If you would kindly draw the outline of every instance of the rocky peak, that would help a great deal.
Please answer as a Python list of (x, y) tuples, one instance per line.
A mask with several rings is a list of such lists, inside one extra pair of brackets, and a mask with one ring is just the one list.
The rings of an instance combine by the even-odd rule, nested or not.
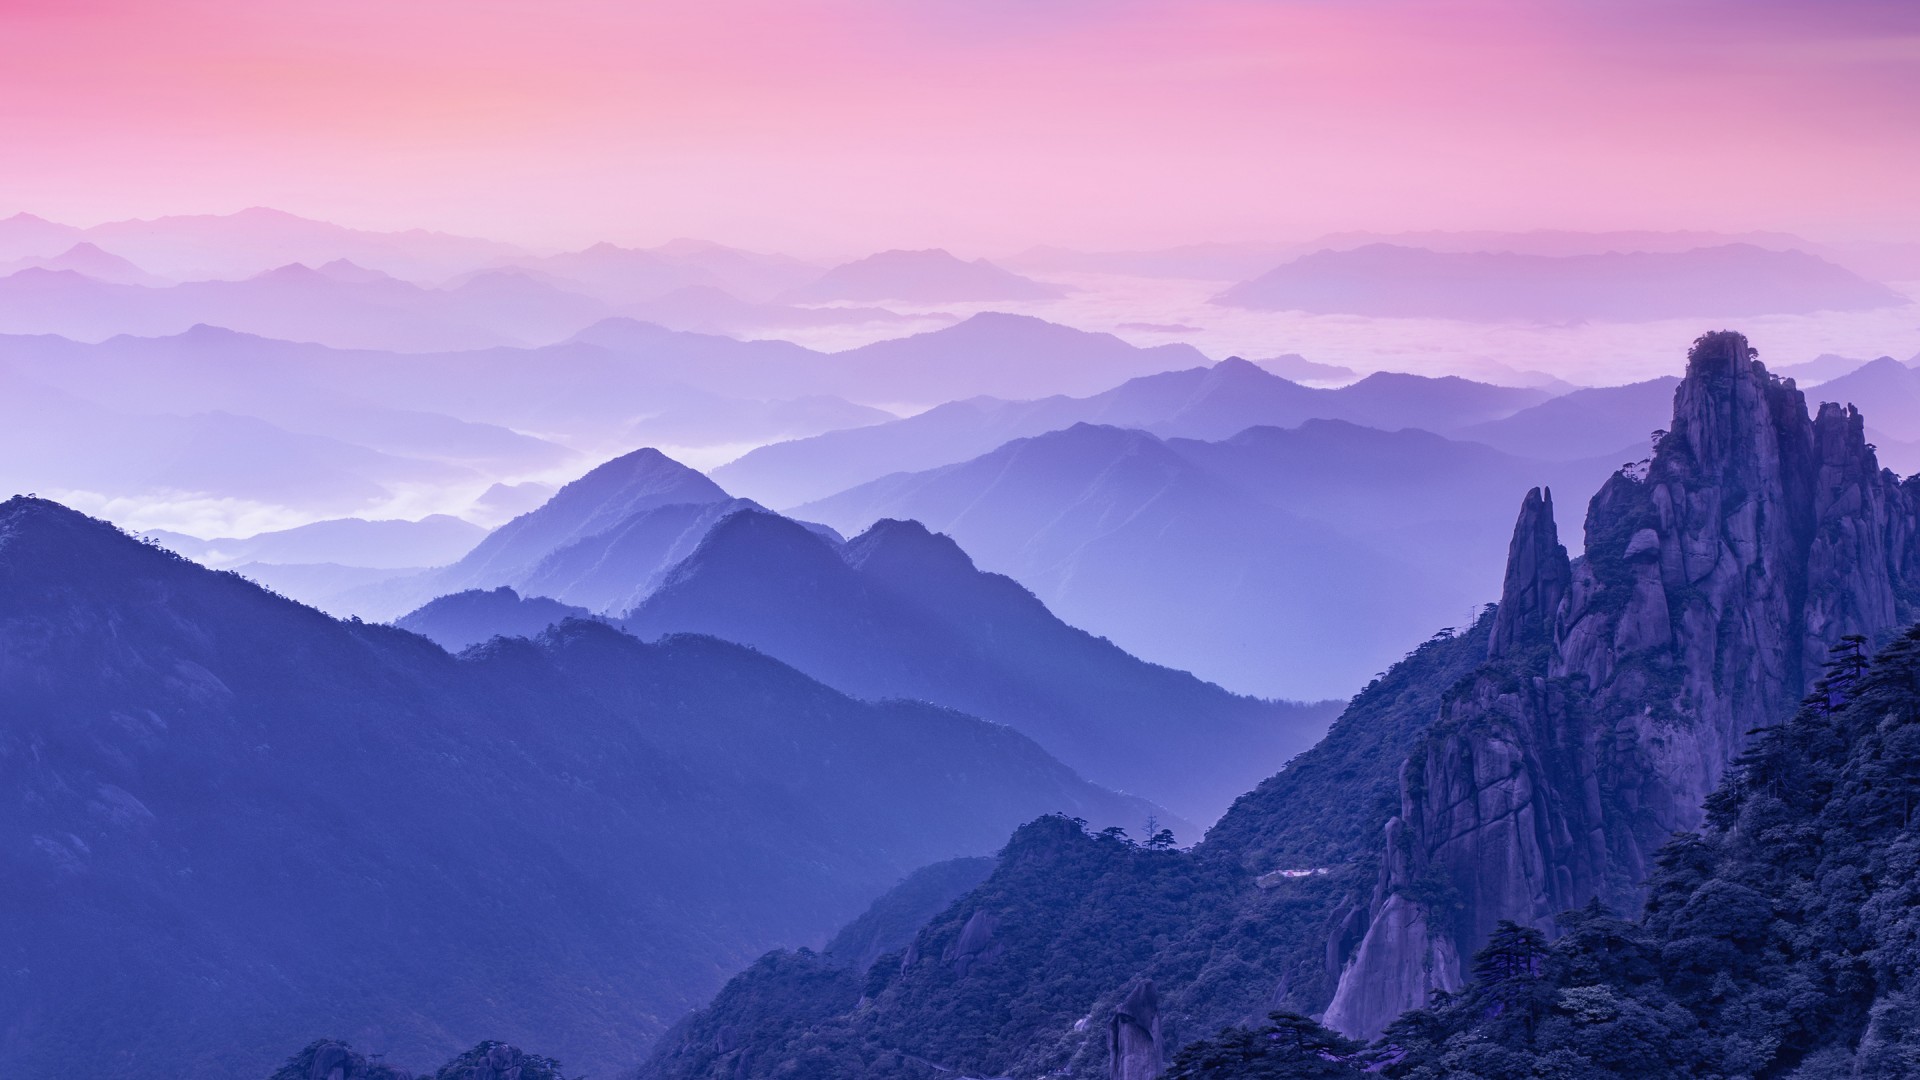
[(1583, 557), (1568, 563), (1558, 547), (1546, 494), (1529, 493), (1517, 525), (1487, 667), (1450, 694), (1441, 716), (1403, 769), (1401, 815), (1387, 826), (1391, 845), (1364, 935), (1342, 934), (1335, 951), (1342, 974), (1327, 1022), (1352, 1036), (1375, 1036), (1399, 1012), (1461, 982), (1460, 964), (1501, 918), (1553, 932), (1553, 915), (1597, 897), (1623, 911), (1637, 907), (1652, 853), (1672, 831), (1698, 826), (1702, 803), (1754, 730), (1787, 717), (1834, 643), (1847, 633), (1881, 637), (1915, 616), (1920, 592), (1920, 497), (1878, 466), (1857, 409), (1825, 404), (1812, 418), (1795, 383), (1770, 374), (1742, 335), (1723, 330), (1697, 339), (1676, 393), (1672, 429), (1660, 435), (1644, 473), (1625, 469), (1610, 479), (1588, 507)]
[(1545, 644), (1551, 636), (1553, 619), (1571, 583), (1571, 565), (1566, 549), (1559, 543), (1550, 489), (1534, 488), (1525, 497), (1510, 546), (1501, 602), (1497, 610), (1489, 644), (1489, 657), (1495, 658), (1536, 645)]

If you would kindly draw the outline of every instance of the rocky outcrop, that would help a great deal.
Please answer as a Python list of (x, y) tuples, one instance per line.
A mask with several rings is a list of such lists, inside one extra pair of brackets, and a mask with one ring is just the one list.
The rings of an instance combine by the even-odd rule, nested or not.
[(1571, 567), (1568, 555), (1558, 538), (1550, 489), (1534, 488), (1526, 495), (1510, 546), (1501, 603), (1496, 614), (1489, 644), (1490, 657), (1497, 658), (1549, 642), (1555, 615), (1571, 584)]
[(1584, 557), (1569, 563), (1558, 544), (1549, 498), (1531, 491), (1522, 506), (1486, 667), (1450, 693), (1432, 730), (1403, 766), (1400, 816), (1387, 827), (1387, 856), (1357, 945), (1350, 926), (1335, 934), (1340, 980), (1325, 1021), (1350, 1036), (1374, 1037), (1401, 1011), (1462, 983), (1460, 964), (1503, 918), (1553, 932), (1552, 916), (1597, 896), (1624, 911), (1636, 907), (1652, 854), (1671, 832), (1699, 824), (1702, 803), (1754, 729), (1783, 719), (1817, 676), (1831, 646), (1847, 633), (1879, 638), (1914, 617), (1919, 594), (1920, 486), (1879, 469), (1857, 409), (1826, 404), (1812, 417), (1794, 383), (1769, 374), (1741, 335), (1721, 332), (1697, 340), (1676, 395), (1672, 430), (1661, 435), (1643, 475), (1626, 469), (1612, 477), (1588, 507)]
[(1161, 1073), (1163, 1048), (1157, 992), (1153, 980), (1143, 979), (1134, 984), (1109, 1021), (1108, 1044), (1111, 1080), (1155, 1080)]
[(980, 963), (994, 959), (1005, 952), (1005, 944), (994, 940), (999, 928), (998, 918), (985, 910), (975, 911), (964, 925), (955, 943), (944, 952), (943, 959), (952, 965), (957, 977), (965, 978), (971, 968)]

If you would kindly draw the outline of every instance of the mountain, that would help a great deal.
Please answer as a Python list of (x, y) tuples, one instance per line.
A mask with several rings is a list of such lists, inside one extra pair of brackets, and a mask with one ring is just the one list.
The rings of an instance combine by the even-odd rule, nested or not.
[(1235, 795), (1319, 738), (1329, 710), (1236, 696), (1184, 673), (1141, 662), (1111, 643), (1064, 624), (1027, 590), (1004, 576), (982, 573), (953, 541), (910, 521), (882, 521), (843, 545), (764, 510), (740, 510), (721, 520), (622, 624), (642, 639), (680, 632), (702, 633), (751, 646), (856, 697), (929, 701), (1011, 726), (1089, 778), (1149, 798), (1200, 824), (1215, 820)]
[[(624, 615), (653, 593), (678, 564), (690, 557), (717, 524), (739, 512), (763, 509), (749, 500), (729, 500), (674, 503), (634, 512), (612, 527), (553, 550), (520, 578), (523, 589), (554, 596), (611, 616)], [(827, 532), (829, 541), (838, 543), (838, 535), (813, 525)]]
[(811, 303), (896, 301), (919, 303), (1043, 300), (1063, 296), (1067, 290), (1020, 276), (982, 259), (966, 262), (941, 249), (917, 250), (889, 250), (834, 267), (811, 282), (787, 292), (782, 299), (794, 303)]
[(1069, 623), (1107, 637), (1129, 652), (1246, 693), (1301, 698), (1337, 696), (1360, 685), (1405, 646), (1436, 624), (1454, 624), (1499, 590), (1501, 525), (1513, 489), (1547, 478), (1573, 489), (1595, 490), (1618, 460), (1542, 464), (1416, 431), (1389, 433), (1338, 422), (1313, 422), (1294, 430), (1256, 428), (1219, 442), (1157, 438), (1145, 432), (1084, 424), (1006, 444), (961, 464), (883, 478), (796, 509), (795, 514), (853, 534), (882, 518), (912, 519), (952, 536), (983, 568), (1018, 580)]
[(330, 437), (293, 432), (263, 420), (219, 411), (198, 411), (189, 415), (139, 414), (103, 407), (37, 381), (15, 375), (0, 363), (0, 402), (8, 422), (0, 425), (0, 486), (11, 490), (92, 492), (122, 498), (144, 496), (178, 504), (188, 494), (206, 494), (269, 505), (295, 502), (318, 513), (356, 513), (388, 496), (390, 485), (438, 486), (478, 478), (460, 465), (385, 453)]
[(440, 587), (509, 584), (531, 571), (549, 555), (576, 542), (598, 535), (641, 512), (674, 505), (727, 502), (731, 496), (705, 477), (650, 448), (635, 451), (605, 463), (563, 487), (542, 505), (502, 525), (441, 574), (437, 583)]
[(1297, 382), (1324, 382), (1345, 383), (1359, 378), (1359, 373), (1347, 367), (1313, 361), (1294, 353), (1290, 353), (1253, 361), (1257, 366), (1274, 375)]
[(343, 259), (409, 280), (439, 280), (480, 265), (493, 264), (522, 254), (519, 249), (507, 244), (416, 229), (390, 233), (353, 229), (257, 206), (226, 215), (183, 215), (105, 223), (78, 231), (75, 235), (129, 258), (140, 265), (174, 280), (246, 277), (295, 262), (314, 266)]
[[(1502, 920), (1548, 931), (1553, 915), (1599, 897), (1617, 910), (1637, 908), (1656, 848), (1674, 831), (1697, 828), (1703, 802), (1756, 730), (1785, 719), (1818, 676), (1830, 648), (1851, 633), (1879, 639), (1920, 616), (1920, 491), (1878, 468), (1857, 409), (1826, 403), (1810, 419), (1803, 394), (1760, 364), (1743, 336), (1724, 332), (1702, 336), (1691, 351), (1670, 424), (1644, 474), (1622, 471), (1609, 480), (1587, 510), (1585, 557), (1572, 562), (1558, 542), (1550, 499), (1531, 492), (1516, 527), (1488, 667), (1457, 688), (1435, 727), (1410, 757), (1381, 884), (1368, 908), (1370, 929), (1350, 947), (1326, 1023), (1342, 1033), (1371, 1036), (1434, 989), (1455, 990), (1465, 984), (1462, 965)], [(1413, 890), (1415, 880), (1437, 883), (1455, 899), (1442, 910)]]
[(1456, 437), (1485, 444), (1516, 455), (1548, 460), (1573, 460), (1617, 455), (1650, 445), (1651, 433), (1662, 428), (1671, 414), (1671, 401), (1680, 379), (1670, 376), (1621, 386), (1578, 389), (1501, 418), (1456, 429)]
[(83, 231), (72, 226), (49, 221), (32, 214), (21, 212), (0, 220), (0, 259), (9, 262), (48, 257), (84, 241)]
[(336, 519), (239, 538), (204, 539), (155, 529), (144, 534), (174, 551), (205, 564), (224, 567), (243, 562), (293, 564), (330, 562), (373, 569), (394, 569), (449, 564), (467, 553), (487, 534), (485, 529), (449, 515), (431, 515), (417, 521), (391, 520)]
[(559, 340), (612, 313), (604, 303), (560, 288), (523, 271), (495, 271), (473, 276), (452, 288), (427, 288), (385, 275), (342, 273), (337, 260), (331, 273), (293, 262), (240, 280), (199, 280), (161, 287), (109, 283), (73, 269), (26, 269), (0, 279), (0, 331), (18, 334), (56, 334), (78, 340), (99, 341), (121, 334), (165, 337), (204, 323), (279, 339), (354, 348), (417, 352), (481, 348), (501, 344), (535, 345)]
[(9, 275), (19, 270), (35, 268), (53, 271), (69, 271), (99, 282), (126, 285), (155, 285), (163, 282), (129, 261), (84, 241), (73, 245), (57, 255), (25, 257), (0, 266), (0, 276)]
[(1874, 431), (1898, 440), (1920, 440), (1920, 370), (1903, 364), (1889, 357), (1881, 357), (1850, 372), (1820, 384), (1818, 392), (1822, 399), (1845, 404), (1856, 404), (1872, 414)]
[(1759, 231), (1732, 233), (1697, 230), (1622, 230), (1590, 231), (1539, 229), (1522, 231), (1478, 230), (1419, 230), (1385, 234), (1362, 231), (1327, 234), (1313, 243), (1312, 250), (1350, 250), (1382, 243), (1448, 253), (1507, 253), (1551, 257), (1629, 253), (1684, 253), (1698, 249), (1740, 244), (1774, 251), (1813, 250), (1815, 245), (1794, 234)]
[(1255, 425), (1293, 427), (1311, 419), (1339, 419), (1382, 428), (1416, 427), (1441, 432), (1460, 430), (1541, 403), (1550, 396), (1546, 392), (1476, 383), (1454, 377), (1434, 378), (1384, 373), (1338, 389), (1314, 389), (1282, 378), (1249, 361), (1231, 357), (1214, 365), (1153, 372), (1083, 398), (1057, 396), (1019, 402), (980, 397), (954, 401), (900, 420), (757, 448), (713, 472), (728, 488), (774, 505), (798, 505), (898, 472), (920, 471), (964, 461), (1017, 438), (1036, 436), (1082, 423), (1140, 428), (1162, 435), (1220, 439)]
[(982, 394), (1022, 397), (1061, 393), (1092, 393), (1116, 380), (1204, 362), (1204, 356), (1187, 344), (1136, 347), (1110, 334), (1086, 332), (1027, 316), (983, 311), (951, 327), (866, 345), (831, 355), (831, 371), (851, 393), (862, 395), (864, 400), (933, 403)]
[(1643, 321), (1710, 315), (1727, 317), (1879, 308), (1907, 304), (1908, 299), (1837, 265), (1801, 251), (1774, 251), (1747, 244), (1729, 244), (1680, 252), (1618, 252), (1558, 256), (1476, 252), (1440, 252), (1388, 244), (1373, 244), (1346, 251), (1324, 250), (1301, 257), (1217, 295), (1214, 303), (1258, 310), (1295, 310), (1368, 316), (1492, 320), (1510, 319)]
[(785, 256), (749, 252), (701, 241), (681, 240), (650, 249), (627, 248), (604, 242), (576, 252), (517, 260), (517, 265), (533, 269), (573, 282), (604, 302), (619, 305), (651, 302), (685, 289), (711, 290), (748, 298), (751, 303), (763, 303), (775, 295), (817, 278), (821, 271), (819, 266)]
[[(1176, 1059), (1175, 1076), (1520, 1076), (1903, 1075), (1910, 1057), (1911, 929), (1920, 638), (1910, 631), (1869, 662), (1844, 636), (1856, 628), (1886, 638), (1920, 612), (1920, 484), (1874, 470), (1857, 413), (1828, 404), (1810, 419), (1800, 392), (1766, 374), (1737, 335), (1717, 334), (1695, 345), (1662, 446), (1644, 471), (1617, 474), (1590, 508), (1587, 557), (1570, 561), (1556, 541), (1547, 493), (1531, 492), (1513, 534), (1504, 600), (1463, 631), (1438, 634), (1363, 689), (1319, 744), (1238, 801), (1193, 852), (1158, 850), (1050, 817), (1017, 830), (986, 881), (933, 916), (909, 942), (859, 975), (843, 960), (796, 952), (765, 957), (661, 1042), (639, 1076), (653, 1080), (816, 1074), (906, 1080), (934, 1067), (964, 1075), (1153, 1075)], [(1306, 1018), (1350, 1022), (1355, 1006), (1403, 988), (1410, 1012), (1365, 1052)], [(1637, 923), (1585, 904), (1596, 894), (1647, 903)], [(1454, 993), (1425, 998), (1418, 981), (1451, 971)], [(1508, 897), (1526, 901), (1512, 925), (1489, 918)], [(1446, 949), (1437, 937), (1479, 925), (1490, 929)], [(1816, 690), (1797, 720), (1782, 727), (1802, 689)], [(1669, 838), (1658, 819), (1705, 828)]]
[(500, 636), (533, 638), (570, 619), (590, 618), (590, 611), (538, 596), (523, 597), (509, 587), (503, 586), (490, 590), (475, 589), (439, 597), (393, 622), (396, 627), (424, 636), (452, 653)]
[(133, 1078), (262, 1075), (319, 1029), (398, 1059), (437, 1060), (486, 1035), (531, 1036), (576, 1068), (605, 1074), (638, 1056), (657, 1032), (733, 970), (776, 943), (818, 942), (914, 867), (990, 850), (1016, 823), (1055, 809), (1115, 824), (1139, 822), (1155, 808), (1093, 787), (1010, 729), (921, 704), (859, 704), (752, 650), (693, 636), (647, 645), (602, 624), (571, 621), (535, 640), (502, 641), (455, 659), (421, 637), (392, 628), (335, 621), (228, 574), (207, 570), (43, 499), (13, 498), (0, 514), (0, 783), (12, 806), (0, 819), (0, 920), (35, 931), (6, 938), (0, 1036), (10, 1075)]
[(1774, 369), (1775, 373), (1785, 378), (1794, 378), (1798, 383), (1812, 386), (1848, 374), (1868, 364), (1868, 360), (1828, 353), (1820, 355), (1810, 361), (1786, 365)]

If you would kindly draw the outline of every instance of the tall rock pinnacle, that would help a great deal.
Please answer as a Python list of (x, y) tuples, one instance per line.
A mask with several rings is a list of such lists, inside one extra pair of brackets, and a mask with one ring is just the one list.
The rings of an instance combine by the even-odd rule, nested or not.
[[(1400, 1012), (1462, 982), (1461, 966), (1501, 918), (1553, 932), (1553, 916), (1597, 897), (1623, 911), (1637, 908), (1652, 854), (1673, 831), (1697, 827), (1703, 801), (1744, 746), (1750, 730), (1784, 720), (1816, 676), (1830, 646), (1848, 633), (1879, 637), (1920, 616), (1920, 485), (1879, 469), (1857, 409), (1828, 404), (1813, 418), (1794, 383), (1769, 374), (1743, 336), (1719, 331), (1696, 340), (1676, 396), (1672, 429), (1660, 437), (1644, 476), (1624, 470), (1611, 478), (1588, 506), (1584, 556), (1569, 563), (1557, 542), (1549, 499), (1535, 491), (1523, 503), (1486, 667), (1448, 695), (1440, 717), (1403, 767), (1401, 815), (1388, 825), (1389, 849), (1363, 938), (1345, 957), (1326, 1023), (1352, 1036), (1374, 1037)], [(1452, 900), (1441, 907), (1422, 901), (1438, 883)]]
[(1560, 544), (1554, 518), (1551, 491), (1535, 488), (1526, 495), (1510, 547), (1501, 602), (1496, 612), (1489, 645), (1490, 657), (1495, 658), (1550, 641), (1553, 619), (1571, 584), (1571, 564), (1565, 548)]

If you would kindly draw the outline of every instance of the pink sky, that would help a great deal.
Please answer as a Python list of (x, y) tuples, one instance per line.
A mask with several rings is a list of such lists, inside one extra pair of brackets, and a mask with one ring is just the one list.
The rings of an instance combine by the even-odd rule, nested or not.
[(1236, 239), (1279, 240), (1346, 228), (1780, 228), (1828, 239), (1920, 238), (1920, 5), (1907, 0), (1461, 0), (688, 0), (674, 4), (608, 0), (0, 0), (0, 216), (21, 209), (72, 222), (265, 205), (370, 228), (421, 226), (537, 243), (655, 242), (681, 234), (824, 254), (933, 243), (984, 255), (1040, 242), (1109, 247)]

